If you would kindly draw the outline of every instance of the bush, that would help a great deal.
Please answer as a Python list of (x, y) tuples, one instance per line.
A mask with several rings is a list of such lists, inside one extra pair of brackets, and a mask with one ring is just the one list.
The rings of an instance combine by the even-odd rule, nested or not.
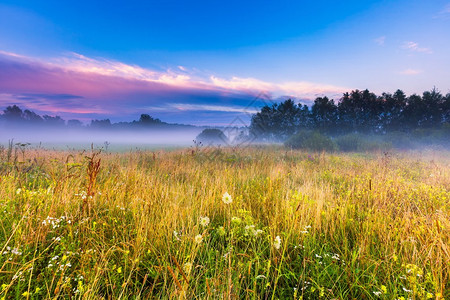
[(407, 133), (396, 131), (394, 131), (387, 134), (386, 133), (385, 140), (389, 143), (391, 143), (393, 147), (400, 149), (411, 149), (415, 146), (412, 139), (411, 138)]
[(354, 133), (355, 134), (349, 134), (337, 137), (335, 141), (338, 146), (340, 151), (346, 152), (367, 151), (378, 151), (382, 150), (386, 151), (392, 148), (392, 144), (386, 141), (380, 136), (370, 136), (366, 135), (366, 136)]
[(217, 129), (205, 129), (196, 137), (196, 141), (201, 143), (205, 145), (217, 145), (228, 144), (228, 140), (224, 133), (221, 130)]
[(294, 149), (305, 149), (315, 151), (333, 151), (337, 150), (337, 145), (328, 137), (317, 132), (301, 131), (296, 134), (292, 136), (285, 142), (285, 146)]
[(340, 136), (335, 140), (337, 145), (338, 145), (340, 151), (349, 152), (353, 151), (357, 151), (361, 149), (361, 144), (363, 143), (362, 138), (362, 137), (357, 134), (348, 134), (346, 135)]

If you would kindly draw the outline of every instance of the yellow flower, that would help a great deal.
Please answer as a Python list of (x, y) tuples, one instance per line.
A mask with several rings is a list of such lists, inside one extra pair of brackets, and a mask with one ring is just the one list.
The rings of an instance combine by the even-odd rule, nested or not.
[(31, 294), (27, 291), (26, 290), (23, 294), (22, 292), (22, 296), (27, 297), (31, 296), (29, 295)]
[(224, 236), (226, 234), (225, 230), (223, 226), (221, 226), (217, 229), (217, 233), (220, 235), (218, 236)]
[(238, 217), (232, 217), (231, 222), (236, 225), (240, 225), (241, 223), (241, 219)]
[(394, 262), (396, 262), (398, 260), (398, 256), (394, 254), (392, 257)]
[(231, 195), (228, 194), (228, 192), (225, 192), (222, 197), (222, 201), (226, 204), (228, 204), (232, 203), (232, 199)]
[(122, 271), (122, 267), (120, 267), (117, 269), (117, 273), (119, 273), (119, 275)]
[(387, 293), (387, 289), (385, 285), (383, 285), (381, 286), (381, 290), (385, 295)]

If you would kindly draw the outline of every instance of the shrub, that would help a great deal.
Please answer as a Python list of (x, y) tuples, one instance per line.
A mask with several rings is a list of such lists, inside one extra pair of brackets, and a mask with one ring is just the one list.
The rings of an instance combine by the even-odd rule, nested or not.
[(296, 134), (292, 136), (285, 142), (285, 146), (294, 149), (305, 149), (315, 151), (333, 151), (337, 150), (337, 145), (328, 137), (316, 131), (314, 132), (305, 131), (301, 131)]
[(337, 137), (335, 141), (338, 146), (340, 151), (348, 152), (365, 151), (378, 151), (382, 150), (384, 151), (388, 150), (392, 148), (392, 143), (385, 141), (382, 137), (378, 136), (374, 136), (364, 135), (353, 133), (355, 134), (349, 134)]
[(335, 140), (337, 145), (338, 145), (340, 151), (350, 152), (353, 151), (357, 151), (361, 149), (361, 144), (363, 143), (362, 138), (362, 137), (357, 134), (348, 134), (346, 135), (340, 136)]
[(196, 137), (196, 141), (206, 145), (215, 145), (228, 144), (228, 140), (224, 133), (221, 130), (217, 129), (205, 129)]

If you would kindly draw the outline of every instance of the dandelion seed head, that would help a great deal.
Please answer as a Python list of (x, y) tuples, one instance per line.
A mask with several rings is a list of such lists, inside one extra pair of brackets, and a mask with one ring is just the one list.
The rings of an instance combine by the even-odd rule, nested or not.
[(209, 217), (205, 216), (206, 217), (200, 217), (200, 225), (202, 225), (204, 227), (209, 226), (207, 225), (211, 222), (210, 221)]
[(188, 262), (184, 264), (183, 267), (183, 271), (187, 274), (189, 274), (192, 268), (192, 263)]
[(201, 234), (197, 234), (199, 235), (196, 235), (194, 239), (197, 244), (200, 244), (203, 240), (203, 236)]
[(222, 197), (222, 201), (226, 204), (231, 204), (233, 200), (232, 199), (231, 195), (227, 192), (225, 192)]
[(281, 248), (281, 240), (280, 236), (276, 236), (274, 241), (273, 245), (277, 250)]

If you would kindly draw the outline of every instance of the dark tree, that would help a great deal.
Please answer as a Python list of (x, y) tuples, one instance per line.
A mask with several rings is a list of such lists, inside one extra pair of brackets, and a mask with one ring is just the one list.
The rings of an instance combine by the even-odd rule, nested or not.
[(314, 124), (314, 128), (315, 128), (323, 132), (329, 132), (331, 133), (336, 131), (337, 113), (338, 112), (337, 107), (334, 102), (334, 100), (330, 100), (326, 97), (320, 97), (316, 98), (312, 107), (312, 117)]
[(3, 112), (3, 118), (8, 122), (19, 122), (23, 121), (23, 113), (21, 109), (16, 105), (12, 105), (14, 106), (8, 106)]
[(262, 111), (252, 116), (250, 128), (251, 133), (259, 139), (262, 140), (283, 141), (285, 140), (300, 129), (298, 128), (307, 124), (305, 113), (310, 114), (306, 106), (306, 111), (301, 105), (297, 105), (290, 99), (289, 99), (279, 104), (274, 104), (270, 107), (265, 105), (261, 110)]
[(228, 144), (228, 139), (222, 131), (218, 129), (204, 129), (196, 138), (196, 142), (200, 142), (204, 145), (215, 145)]
[(62, 127), (65, 125), (65, 121), (60, 117), (58, 116), (54, 116), (44, 115), (43, 118), (46, 125), (49, 125), (58, 127)]
[(109, 119), (105, 119), (103, 120), (91, 120), (90, 127), (93, 128), (101, 128), (106, 129), (104, 128), (109, 128), (111, 127), (111, 123)]
[(42, 117), (32, 111), (28, 110), (25, 110), (23, 113), (23, 118), (28, 122), (35, 124), (42, 124), (44, 120), (43, 119)]
[(155, 119), (149, 115), (147, 114), (141, 114), (139, 121), (140, 124), (143, 125), (159, 124), (162, 122), (158, 119)]
[(405, 130), (404, 125), (404, 118), (403, 114), (407, 103), (407, 98), (402, 90), (398, 90), (392, 95), (387, 93), (383, 93), (382, 98), (384, 102), (384, 107), (381, 116), (384, 132), (389, 131), (398, 131)]
[(73, 128), (78, 128), (83, 126), (82, 122), (76, 119), (72, 119), (67, 121), (67, 126)]

